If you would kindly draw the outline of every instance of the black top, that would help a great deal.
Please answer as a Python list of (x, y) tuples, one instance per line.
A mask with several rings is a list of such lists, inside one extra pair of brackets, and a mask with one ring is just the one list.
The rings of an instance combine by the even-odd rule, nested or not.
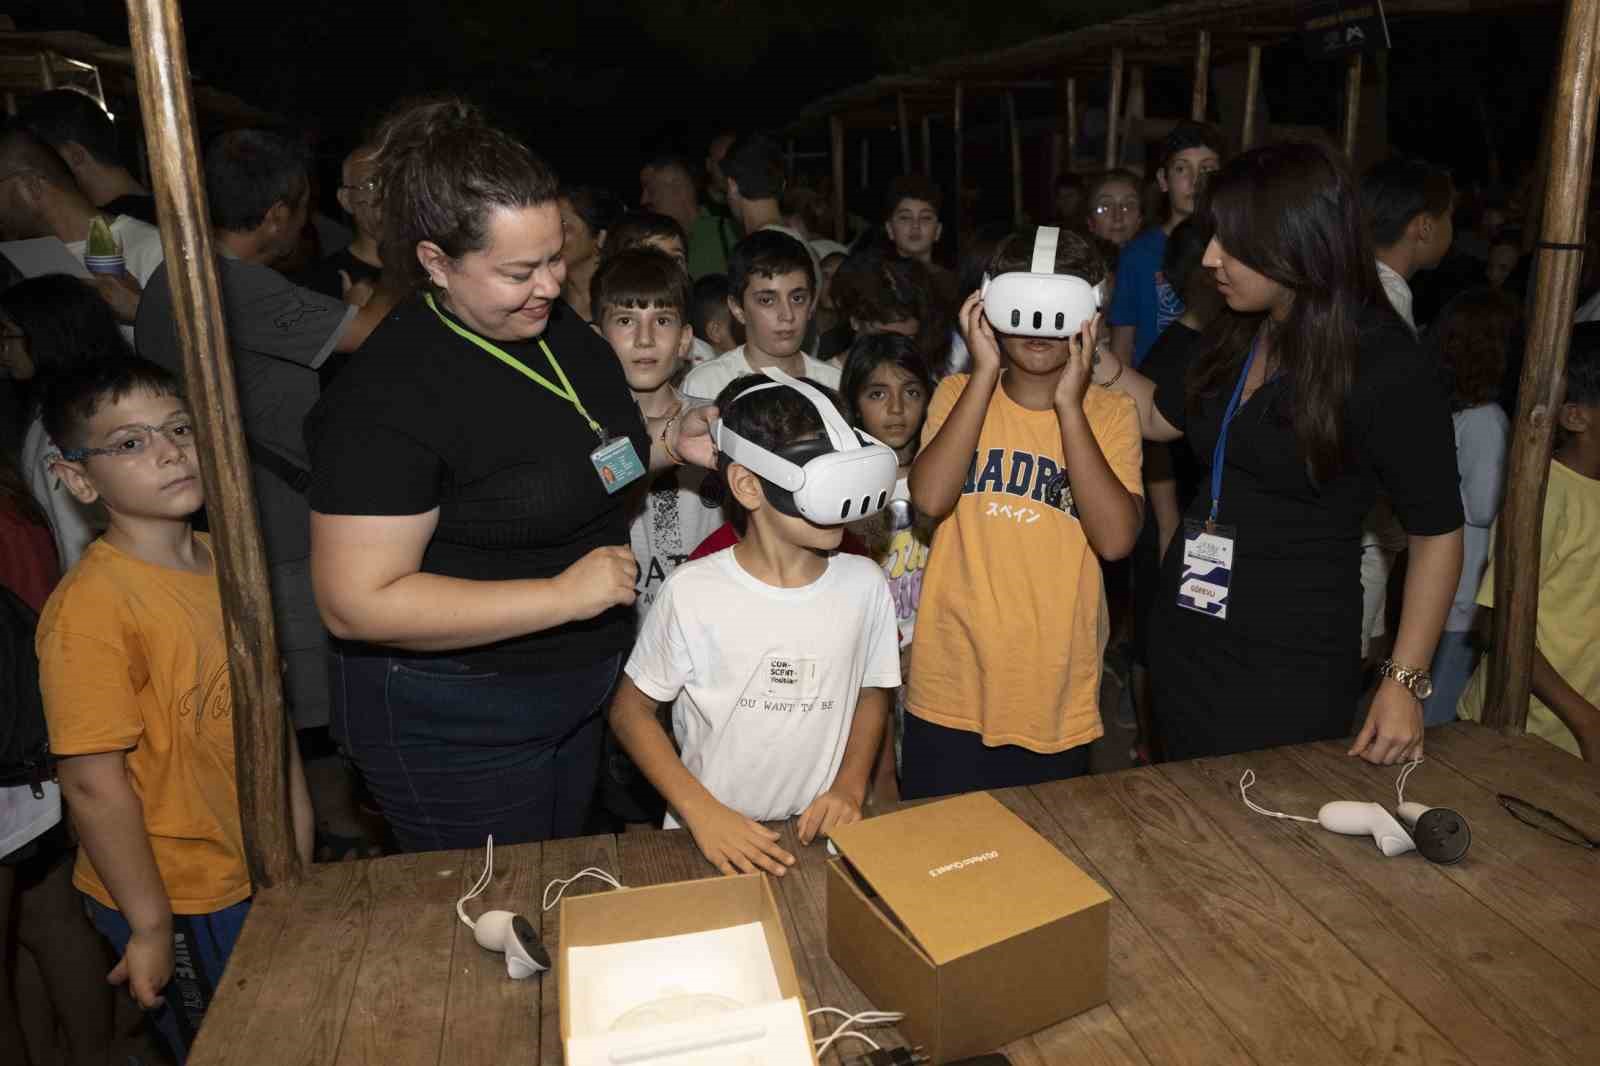
[[(1202, 334), (1179, 320), (1168, 325), (1151, 345), (1141, 366), (1141, 372), (1153, 380), (1179, 383), (1174, 388), (1180, 388), (1198, 351)], [(1170, 451), (1178, 501), (1181, 509), (1188, 509), (1198, 492), (1202, 476), (1206, 471), (1199, 463), (1188, 445), (1180, 441), (1167, 446)]]
[(343, 248), (309, 266), (293, 278), (297, 284), (335, 299), (344, 299), (343, 281), (339, 271), (346, 273), (352, 284), (364, 281), (378, 281), (382, 268), (371, 265), (353, 255), (348, 248)]
[[(1218, 522), (1237, 528), (1227, 627), (1268, 640), (1306, 648), (1353, 645), (1358, 641), (1361, 600), (1359, 557), (1362, 525), (1383, 486), (1405, 531), (1414, 535), (1439, 535), (1461, 528), (1463, 520), (1451, 417), (1446, 396), (1416, 343), (1397, 317), (1382, 313), (1364, 322), (1356, 379), (1347, 404), (1345, 438), (1352, 458), (1344, 471), (1319, 489), (1312, 485), (1290, 421), (1287, 382), (1281, 378), (1264, 384), (1241, 406), (1230, 429)], [(1187, 411), (1184, 381), (1157, 378), (1157, 408), (1184, 436), (1205, 474), (1187, 516), (1203, 520), (1210, 512), (1212, 455), (1233, 382)], [(1175, 598), (1182, 552), (1168, 553), (1164, 587)]]
[[(402, 304), (380, 325), (305, 422), (314, 474), (309, 501), (316, 512), (351, 515), (416, 515), (440, 508), (440, 521), (422, 561), (422, 571), (478, 581), (553, 577), (597, 546), (628, 546), (627, 491), (608, 496), (589, 458), (600, 442), (573, 406), (448, 329), (419, 297)], [(648, 463), (650, 440), (610, 345), (559, 301), (543, 336), (589, 413), (611, 434), (628, 434), (643, 462)], [(633, 636), (633, 611), (622, 606), (597, 617), (451, 656), (503, 671), (540, 672), (582, 665), (626, 650)], [(536, 340), (495, 343), (533, 370), (554, 377)]]
[(99, 210), (110, 215), (126, 215), (153, 225), (158, 225), (155, 199), (152, 195), (126, 194), (98, 207)]

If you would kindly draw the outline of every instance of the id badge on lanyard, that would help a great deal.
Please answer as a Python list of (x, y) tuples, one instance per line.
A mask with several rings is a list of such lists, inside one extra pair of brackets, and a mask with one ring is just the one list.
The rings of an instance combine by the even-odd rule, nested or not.
[(590, 453), (590, 460), (607, 493), (614, 494), (644, 475), (646, 470), (628, 436), (620, 436), (607, 441)]
[(1205, 522), (1185, 520), (1183, 565), (1177, 596), (1178, 606), (1220, 620), (1226, 620), (1233, 572), (1236, 528), (1218, 523), (1227, 440), (1230, 426), (1239, 408), (1244, 387), (1255, 359), (1259, 341), (1252, 344), (1229, 402), (1224, 412), (1212, 464), (1212, 500), (1210, 514)]

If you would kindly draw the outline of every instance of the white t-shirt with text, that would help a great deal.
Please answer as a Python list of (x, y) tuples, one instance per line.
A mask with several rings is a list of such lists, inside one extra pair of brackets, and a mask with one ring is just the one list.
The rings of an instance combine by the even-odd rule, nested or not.
[[(682, 382), (681, 390), (685, 395), (704, 400), (715, 400), (722, 389), (741, 376), (757, 373), (745, 357), (745, 348), (742, 344), (719, 357), (691, 369)], [(804, 369), (803, 378), (837, 391), (840, 383), (840, 369), (820, 361), (802, 352)]]
[[(883, 570), (868, 558), (835, 553), (822, 576), (803, 588), (777, 588), (745, 572), (731, 548), (681, 566), (664, 585), (642, 626), (625, 671), (642, 692), (658, 701), (673, 701), (672, 725), (685, 767), (724, 805), (757, 821), (781, 820), (803, 812), (833, 782), (841, 764), (861, 688), (899, 687), (898, 626)], [(666, 827), (679, 825), (669, 811)]]

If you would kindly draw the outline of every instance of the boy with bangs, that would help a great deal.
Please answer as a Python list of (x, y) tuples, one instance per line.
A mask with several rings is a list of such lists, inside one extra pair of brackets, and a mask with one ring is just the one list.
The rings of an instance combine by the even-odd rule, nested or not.
[[(53, 383), (44, 404), (44, 425), (62, 450), (53, 470), (81, 503), (104, 502), (110, 523), (51, 595), (36, 630), (41, 692), (61, 785), (82, 842), (74, 877), (93, 923), (120, 959), (107, 980), (126, 985), (183, 1062), (251, 905), (252, 886), (246, 864), (237, 802), (232, 701), (220, 596), (210, 537), (192, 530), (189, 517), (205, 503), (192, 423), (174, 377), (151, 362), (129, 359), (98, 365)], [(295, 836), (302, 861), (310, 863), (314, 819), (296, 745), (290, 735), (289, 778)]]
[[(646, 420), (673, 419), (685, 411), (684, 397), (671, 385), (694, 340), (689, 323), (690, 285), (687, 273), (674, 257), (649, 247), (638, 247), (606, 256), (593, 280), (591, 302), (597, 327), (616, 353), (633, 396)], [(635, 605), (641, 621), (648, 613), (664, 581), (722, 521), (720, 481), (716, 473), (684, 464), (653, 478), (630, 525), (630, 543), (638, 564), (638, 595)]]
[[(904, 799), (1031, 784), (1079, 775), (1088, 769), (1088, 744), (1103, 733), (1098, 706), (1100, 671), (1108, 631), (1100, 561), (1123, 558), (1132, 550), (1142, 520), (1141, 435), (1136, 408), (1128, 398), (1089, 384), (1100, 327), (1098, 314), (1086, 321), (1075, 337), (1057, 339), (1000, 333), (986, 320), (981, 290), (963, 304), (961, 322), (973, 370), (942, 380), (928, 407), (922, 447), (910, 471), (910, 490), (915, 510), (938, 520), (925, 570), (916, 636), (917, 664), (907, 695), (901, 790)], [(1098, 286), (1107, 270), (1096, 248), (1077, 233), (1060, 231), (1053, 270)], [(1030, 226), (1004, 240), (990, 261), (989, 276), (1029, 271), (1036, 231)]]
[(708, 401), (735, 379), (772, 366), (830, 388), (838, 388), (840, 369), (819, 361), (802, 350), (814, 308), (818, 279), (810, 252), (801, 241), (778, 230), (758, 230), (736, 245), (729, 259), (729, 311), (746, 332), (745, 343), (722, 356), (695, 367), (682, 381), (684, 394)]

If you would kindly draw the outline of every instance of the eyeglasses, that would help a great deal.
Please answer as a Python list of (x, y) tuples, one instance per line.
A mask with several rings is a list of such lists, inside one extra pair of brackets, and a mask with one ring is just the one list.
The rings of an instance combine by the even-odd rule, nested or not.
[(128, 425), (118, 431), (119, 436), (115, 442), (105, 447), (61, 450), (61, 459), (71, 462), (80, 462), (91, 456), (112, 456), (132, 458), (143, 454), (154, 443), (157, 433), (181, 450), (194, 446), (194, 430), (191, 422), (186, 420), (161, 426), (143, 425)]
[(343, 191), (348, 191), (361, 197), (366, 197), (374, 195), (378, 192), (379, 185), (377, 179), (372, 179), (355, 185), (342, 184), (339, 188)]
[(1592, 838), (1558, 815), (1514, 796), (1497, 793), (1497, 799), (1505, 810), (1518, 820), (1533, 828), (1558, 839), (1591, 850), (1600, 849), (1600, 842)]
[(1096, 204), (1093, 209), (1094, 214), (1101, 216), (1114, 215), (1122, 218), (1140, 212), (1140, 205), (1134, 201), (1127, 203), (1104, 203)]

